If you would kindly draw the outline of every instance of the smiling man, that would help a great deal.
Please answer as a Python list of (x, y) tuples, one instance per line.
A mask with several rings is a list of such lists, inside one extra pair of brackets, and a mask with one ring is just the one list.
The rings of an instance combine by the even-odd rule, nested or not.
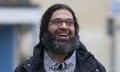
[(24, 63), (20, 65), (16, 68), (15, 72), (106, 72), (104, 66), (98, 62), (94, 56), (88, 52), (84, 45), (83, 45), (79, 39), (79, 35), (78, 34), (79, 30), (79, 26), (75, 15), (72, 9), (68, 6), (64, 4), (56, 4), (52, 6), (44, 13), (44, 14), (41, 21), (40, 32), (40, 38), (39, 36), (40, 41), (36, 47), (35, 46), (34, 52), (32, 57)]

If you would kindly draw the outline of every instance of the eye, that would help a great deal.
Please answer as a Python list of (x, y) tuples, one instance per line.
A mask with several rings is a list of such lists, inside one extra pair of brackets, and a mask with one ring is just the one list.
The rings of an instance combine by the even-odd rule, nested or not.
[(52, 24), (57, 24), (55, 25), (60, 24), (62, 23), (62, 20), (58, 18), (57, 18), (55, 19), (54, 19), (50, 21)]
[(61, 19), (61, 18), (58, 18), (54, 19), (50, 21), (52, 24), (59, 25), (63, 23), (64, 21), (66, 24), (67, 25), (73, 25), (74, 24), (74, 20), (70, 18), (69, 20), (69, 18), (64, 20)]
[(73, 25), (74, 23), (75, 22), (71, 19), (68, 19), (65, 21), (67, 25)]

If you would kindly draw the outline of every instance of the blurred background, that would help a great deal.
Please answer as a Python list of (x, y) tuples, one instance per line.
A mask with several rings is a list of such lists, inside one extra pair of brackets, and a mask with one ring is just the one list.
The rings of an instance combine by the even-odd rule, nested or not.
[(34, 46), (36, 45), (38, 41), (39, 31), (40, 19), (45, 10), (50, 6), (56, 3), (63, 3), (69, 5), (75, 12), (76, 16), (77, 16), (80, 28), (80, 39), (86, 46), (89, 51), (93, 54), (94, 54), (97, 59), (106, 67), (107, 71), (108, 72), (120, 72), (120, 55), (120, 43), (120, 0), (63, 0), (15, 0), (0, 0), (0, 68), (1, 72), (13, 72), (17, 65), (18, 65), (22, 62), (23, 62), (31, 56), (32, 56)]

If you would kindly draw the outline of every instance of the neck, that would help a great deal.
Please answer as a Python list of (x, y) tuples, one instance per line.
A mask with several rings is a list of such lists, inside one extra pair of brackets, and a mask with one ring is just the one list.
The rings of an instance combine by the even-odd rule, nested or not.
[(50, 51), (48, 51), (48, 55), (59, 63), (61, 63), (65, 60), (64, 59), (68, 54), (67, 53), (63, 54), (56, 54)]

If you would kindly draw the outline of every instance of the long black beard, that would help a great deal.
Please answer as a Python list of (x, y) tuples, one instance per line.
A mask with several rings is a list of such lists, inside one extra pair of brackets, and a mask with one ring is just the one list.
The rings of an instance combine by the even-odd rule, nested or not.
[(50, 51), (56, 54), (61, 54), (70, 53), (77, 49), (79, 46), (79, 37), (77, 36), (74, 37), (69, 39), (68, 41), (64, 41), (63, 43), (63, 41), (59, 41), (54, 38), (56, 37), (52, 37), (54, 36), (50, 33), (46, 33), (42, 38), (43, 39), (41, 39), (44, 46), (47, 51), (49, 50)]

